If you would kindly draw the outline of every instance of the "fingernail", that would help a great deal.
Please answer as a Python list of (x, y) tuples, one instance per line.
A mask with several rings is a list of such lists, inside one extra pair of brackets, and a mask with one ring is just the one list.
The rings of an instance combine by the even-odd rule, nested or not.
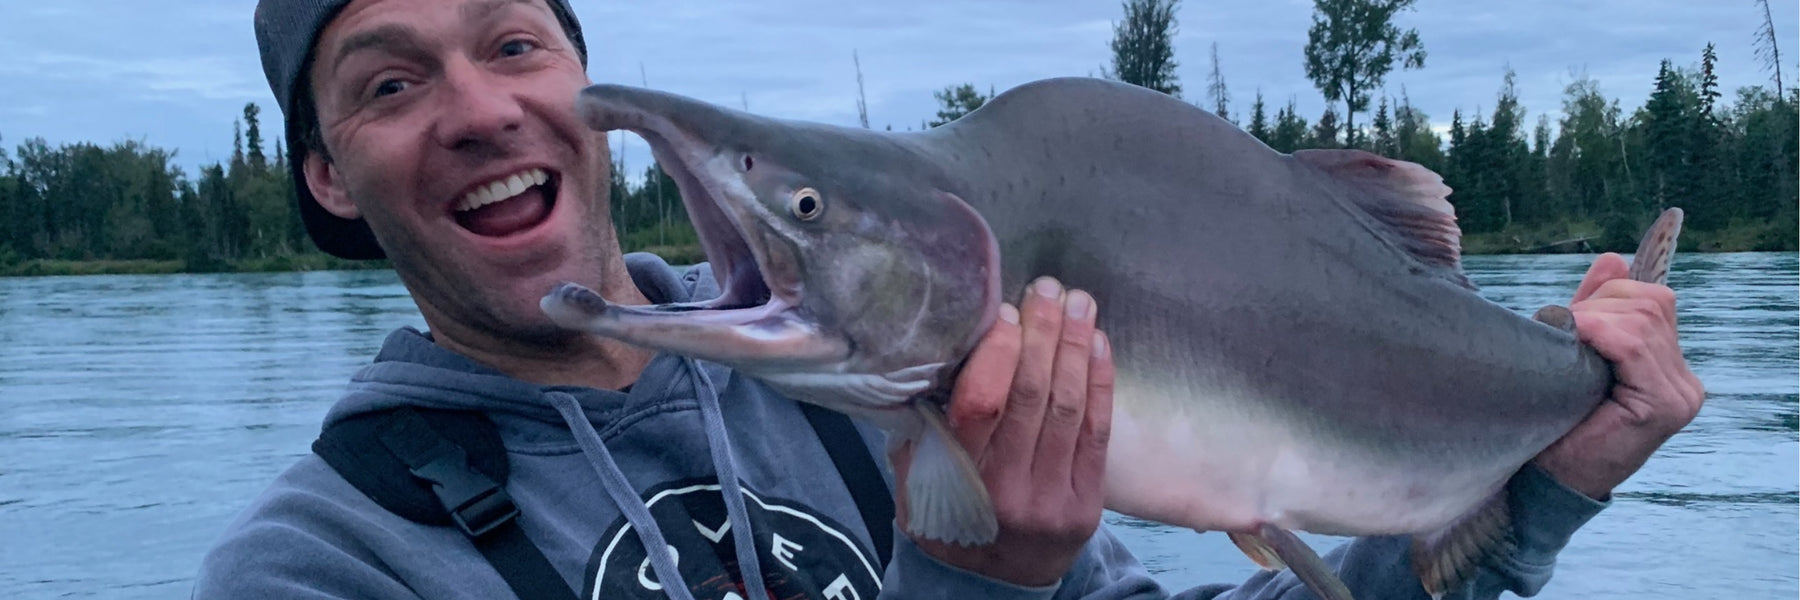
[(1092, 351), (1094, 358), (1105, 358), (1107, 354), (1106, 339), (1102, 332), (1096, 331), (1093, 338)]
[(999, 310), (999, 318), (1008, 323), (1017, 325), (1019, 322), (1019, 310), (1009, 303), (1003, 303)]
[(1046, 277), (1038, 280), (1034, 285), (1034, 291), (1039, 295), (1046, 298), (1055, 299), (1061, 296), (1061, 285), (1053, 278)]
[(1066, 306), (1067, 317), (1074, 319), (1083, 319), (1087, 317), (1092, 306), (1092, 300), (1090, 296), (1084, 292), (1078, 290), (1071, 293)]

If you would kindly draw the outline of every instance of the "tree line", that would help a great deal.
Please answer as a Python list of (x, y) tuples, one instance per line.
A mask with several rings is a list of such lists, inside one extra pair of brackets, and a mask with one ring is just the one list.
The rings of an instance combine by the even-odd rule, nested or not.
[(52, 147), (41, 138), (24, 139), (10, 155), (0, 148), (0, 265), (35, 259), (78, 261), (105, 260), (145, 260), (182, 261), (189, 270), (217, 270), (242, 260), (287, 257), (315, 251), (306, 239), (291, 199), (292, 189), (280, 140), (268, 154), (259, 121), (260, 108), (250, 103), (234, 126), (234, 151), (228, 163), (207, 165), (193, 178), (174, 163), (175, 152), (131, 140), (104, 146), (86, 141)]
[[(1764, 0), (1755, 48), (1774, 85), (1741, 85), (1728, 92), (1716, 76), (1717, 58), (1711, 43), (1700, 49), (1697, 62), (1684, 66), (1666, 59), (1644, 83), (1652, 89), (1643, 105), (1628, 110), (1586, 76), (1565, 87), (1560, 114), (1529, 115), (1520, 104), (1513, 71), (1503, 73), (1489, 112), (1455, 110), (1442, 134), (1402, 89), (1394, 95), (1383, 84), (1392, 68), (1424, 69), (1427, 56), (1419, 33), (1397, 27), (1393, 20), (1416, 0), (1316, 0), (1302, 69), (1328, 103), (1316, 118), (1300, 115), (1293, 97), (1278, 105), (1256, 91), (1247, 111), (1234, 110), (1215, 43), (1203, 106), (1238, 125), (1275, 150), (1287, 152), (1305, 148), (1357, 148), (1421, 164), (1445, 177), (1471, 252), (1540, 250), (1558, 238), (1581, 237), (1589, 249), (1630, 250), (1642, 228), (1664, 206), (1682, 206), (1688, 213), (1687, 250), (1796, 250), (1799, 197), (1800, 88), (1782, 86), (1777, 40)], [(251, 102), (234, 121), (232, 156), (189, 175), (174, 163), (175, 152), (134, 141), (49, 145), (41, 138), (25, 139), (11, 152), (0, 146), (0, 269), (29, 261), (151, 260), (169, 262), (189, 271), (352, 266), (322, 255), (307, 239), (293, 203), (282, 139), (265, 143), (258, 106)], [(673, 180), (653, 164), (632, 170), (621, 158), (611, 168), (612, 216), (626, 251), (651, 249), (680, 262), (700, 259), (695, 235)], [(1111, 64), (1099, 74), (1180, 97), (1174, 38), (1177, 0), (1124, 0), (1125, 21), (1114, 25)], [(940, 108), (925, 128), (942, 125), (978, 108), (995, 94), (965, 83), (935, 93)], [(867, 127), (866, 113), (859, 97), (859, 120)]]
[[(1419, 33), (1394, 23), (1417, 0), (1316, 0), (1301, 68), (1327, 103), (1323, 113), (1312, 119), (1298, 113), (1294, 97), (1277, 106), (1256, 92), (1247, 119), (1234, 115), (1216, 44), (1212, 45), (1206, 99), (1197, 104), (1236, 124), (1278, 152), (1318, 148), (1355, 148), (1423, 165), (1445, 177), (1462, 228), (1477, 252), (1543, 250), (1557, 239), (1580, 239), (1588, 249), (1630, 251), (1647, 223), (1664, 207), (1681, 206), (1688, 214), (1683, 246), (1700, 250), (1794, 250), (1800, 229), (1797, 140), (1800, 134), (1800, 88), (1781, 87), (1779, 49), (1765, 0), (1756, 1), (1762, 20), (1754, 46), (1774, 85), (1742, 85), (1727, 93), (1716, 76), (1717, 58), (1711, 42), (1698, 49), (1697, 63), (1682, 67), (1667, 59), (1644, 82), (1652, 91), (1642, 106), (1628, 110), (1585, 74), (1564, 88), (1560, 114), (1529, 115), (1519, 101), (1513, 70), (1504, 71), (1489, 112), (1455, 110), (1443, 135), (1433, 128), (1431, 117), (1412, 104), (1404, 89), (1391, 95), (1382, 84), (1393, 68), (1424, 69), (1427, 55)], [(1177, 0), (1126, 0), (1110, 44), (1112, 62), (1100, 75), (1181, 97), (1174, 44)], [(936, 93), (940, 109), (927, 128), (945, 124), (981, 106), (989, 97), (965, 82)]]
[[(175, 152), (133, 140), (104, 145), (82, 142), (52, 146), (40, 137), (23, 140), (12, 152), (0, 147), (0, 272), (29, 261), (162, 261), (181, 271), (278, 270), (303, 267), (336, 268), (385, 265), (379, 261), (364, 266), (337, 260), (317, 250), (307, 237), (295, 206), (283, 142), (277, 137), (271, 146), (263, 135), (260, 106), (250, 102), (235, 121), (231, 159), (203, 166), (192, 176), (175, 163)], [(697, 241), (672, 180), (652, 165), (640, 181), (628, 182), (621, 174), (623, 163), (616, 163), (612, 175), (612, 214), (627, 250), (655, 249), (693, 260), (700, 255), (690, 249)]]

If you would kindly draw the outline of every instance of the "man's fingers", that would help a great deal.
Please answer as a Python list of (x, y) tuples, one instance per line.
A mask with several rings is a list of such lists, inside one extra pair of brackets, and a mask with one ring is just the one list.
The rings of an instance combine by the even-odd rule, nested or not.
[(1613, 253), (1604, 253), (1592, 264), (1579, 285), (1572, 302), (1580, 302), (1591, 296), (1599, 289), (1601, 285), (1611, 280), (1629, 277), (1629, 266), (1619, 254)]
[(1076, 444), (1072, 465), (1072, 475), (1077, 496), (1089, 506), (1097, 506), (1103, 502), (1102, 484), (1111, 431), (1116, 371), (1112, 358), (1112, 350), (1108, 339), (1103, 332), (1096, 331), (1090, 352), (1088, 376), (1087, 403), (1080, 436)]
[(1009, 304), (1003, 304), (999, 310), (999, 318), (979, 343), (963, 367), (953, 388), (953, 396), (948, 408), (948, 418), (951, 429), (973, 459), (979, 463), (1005, 410), (1009, 391), (1016, 370), (1020, 349), (1019, 310)]
[(1094, 332), (1095, 303), (1091, 296), (1081, 290), (1071, 290), (1066, 296), (1064, 320), (1055, 354), (1050, 394), (1032, 462), (1033, 478), (1045, 485), (1067, 485), (1076, 442), (1080, 434), (1087, 403), (1089, 369)]
[(1004, 412), (986, 451), (996, 459), (989, 464), (1003, 468), (1015, 464), (1029, 465), (1029, 456), (1035, 449), (1052, 382), (1055, 354), (1063, 322), (1062, 286), (1052, 278), (1041, 278), (1028, 289), (1020, 307), (1023, 332), (1017, 367), (1012, 378)]

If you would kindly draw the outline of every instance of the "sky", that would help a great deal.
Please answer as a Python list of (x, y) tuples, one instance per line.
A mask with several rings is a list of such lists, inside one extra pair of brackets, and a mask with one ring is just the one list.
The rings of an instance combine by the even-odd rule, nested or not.
[[(1099, 75), (1110, 60), (1109, 39), (1123, 11), (1118, 0), (902, 0), (618, 1), (572, 0), (590, 45), (589, 74), (595, 81), (645, 85), (769, 115), (848, 125), (857, 124), (856, 56), (860, 63), (871, 127), (917, 128), (935, 115), (934, 91), (965, 82), (993, 92), (1046, 77)], [(233, 123), (247, 102), (262, 105), (266, 136), (279, 135), (279, 112), (261, 71), (251, 23), (254, 0), (53, 0), (0, 0), (0, 146), (11, 151), (25, 138), (42, 137), (50, 143), (138, 141), (178, 151), (177, 162), (189, 173), (230, 156)], [(1424, 69), (1391, 73), (1384, 88), (1389, 95), (1405, 94), (1442, 127), (1454, 110), (1491, 112), (1506, 69), (1511, 67), (1529, 121), (1560, 114), (1563, 87), (1584, 73), (1629, 111), (1643, 103), (1662, 59), (1692, 67), (1707, 42), (1716, 44), (1719, 80), (1729, 102), (1738, 86), (1768, 84), (1771, 76), (1754, 54), (1753, 39), (1763, 16), (1753, 0), (1422, 0), (1395, 20), (1403, 28), (1417, 28), (1428, 54)], [(1214, 43), (1231, 98), (1230, 110), (1246, 125), (1251, 101), (1259, 90), (1272, 108), (1291, 99), (1310, 122), (1323, 112), (1325, 103), (1304, 73), (1303, 50), (1313, 11), (1311, 0), (1181, 0), (1175, 48), (1184, 99), (1204, 105)], [(1789, 87), (1797, 77), (1796, 1), (1770, 1)], [(630, 171), (638, 172), (647, 159), (641, 139), (615, 134), (615, 152), (622, 139)]]

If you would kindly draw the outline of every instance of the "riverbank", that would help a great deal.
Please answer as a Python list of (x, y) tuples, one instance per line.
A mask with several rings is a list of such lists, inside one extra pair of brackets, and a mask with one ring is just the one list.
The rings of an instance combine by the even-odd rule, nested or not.
[[(1642, 226), (1628, 222), (1603, 223), (1592, 221), (1570, 221), (1561, 223), (1526, 227), (1516, 226), (1489, 233), (1465, 234), (1462, 239), (1463, 255), (1522, 254), (1588, 254), (1602, 252), (1634, 252), (1643, 231)], [(1788, 219), (1784, 222), (1737, 223), (1719, 230), (1701, 230), (1686, 228), (1682, 231), (1678, 251), (1685, 253), (1795, 251), (1800, 248), (1800, 224)]]
[[(77, 260), (35, 259), (0, 263), (0, 277), (80, 276), (85, 275), (136, 275), (190, 273), (242, 273), (359, 270), (378, 270), (391, 268), (389, 261), (348, 261), (320, 253), (308, 253), (229, 261), (206, 265), (190, 265), (186, 260)], [(691, 264), (704, 260), (704, 253), (698, 244), (669, 246), (652, 246), (630, 250), (651, 252), (663, 257), (673, 264)]]
[[(318, 253), (234, 261), (192, 269), (185, 260), (60, 260), (40, 259), (0, 263), (0, 277), (62, 276), (116, 274), (157, 274), (215, 272), (275, 272), (388, 269), (388, 261), (348, 261)], [(1548, 226), (1516, 227), (1497, 232), (1464, 235), (1464, 255), (1515, 254), (1588, 254), (1607, 251), (1629, 252), (1636, 246), (1638, 233), (1608, 237), (1604, 227), (1595, 222), (1572, 222)], [(1682, 234), (1680, 252), (1740, 252), (1795, 251), (1796, 223), (1787, 223), (1785, 228), (1773, 222), (1733, 227), (1715, 231), (1685, 230)], [(673, 264), (692, 264), (706, 259), (698, 243), (662, 246), (648, 246), (629, 250), (655, 253)]]

